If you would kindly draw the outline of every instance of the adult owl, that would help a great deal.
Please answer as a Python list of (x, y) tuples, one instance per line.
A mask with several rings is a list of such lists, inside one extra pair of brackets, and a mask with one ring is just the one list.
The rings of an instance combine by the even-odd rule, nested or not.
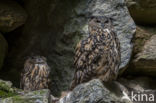
[(41, 56), (31, 56), (33, 57), (29, 57), (26, 61), (24, 65), (24, 68), (22, 73), (21, 74), (20, 88), (25, 90), (26, 91), (32, 91), (42, 89), (48, 89), (50, 84), (49, 73), (50, 75), (50, 69), (46, 61), (46, 58)]
[(74, 61), (74, 65), (76, 69), (75, 72), (73, 80), (71, 86), (71, 90), (77, 85), (81, 83), (89, 81), (89, 80), (97, 78), (101, 80), (106, 82), (109, 81), (114, 80), (117, 78), (120, 62), (120, 57), (121, 59), (120, 52), (120, 44), (116, 34), (113, 30), (113, 26), (110, 18), (103, 16), (95, 16), (91, 17), (88, 23), (88, 26), (89, 34), (86, 38), (82, 40), (77, 44), (76, 49)]

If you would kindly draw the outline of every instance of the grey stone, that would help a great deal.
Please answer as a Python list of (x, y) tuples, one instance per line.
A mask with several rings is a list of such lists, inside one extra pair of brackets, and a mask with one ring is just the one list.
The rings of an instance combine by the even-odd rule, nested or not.
[(78, 85), (73, 91), (68, 93), (67, 96), (64, 97), (60, 99), (57, 103), (125, 103), (125, 102), (121, 100), (122, 99), (117, 97), (111, 92), (110, 92), (108, 88), (103, 85), (98, 79), (93, 79), (95, 80), (91, 80), (90, 82)]
[(0, 31), (3, 32), (9, 32), (15, 29), (25, 23), (27, 16), (26, 12), (25, 11), (19, 4), (12, 0), (1, 0), (0, 3)]

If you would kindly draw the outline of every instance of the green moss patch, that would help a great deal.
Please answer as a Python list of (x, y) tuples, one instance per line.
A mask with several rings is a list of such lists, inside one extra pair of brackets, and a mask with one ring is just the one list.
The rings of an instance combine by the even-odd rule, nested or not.
[(0, 98), (5, 98), (13, 96), (17, 94), (13, 88), (12, 89), (12, 84), (13, 83), (9, 82), (5, 81), (7, 82), (0, 80)]
[(0, 98), (5, 98), (17, 95), (16, 93), (6, 91), (0, 90)]

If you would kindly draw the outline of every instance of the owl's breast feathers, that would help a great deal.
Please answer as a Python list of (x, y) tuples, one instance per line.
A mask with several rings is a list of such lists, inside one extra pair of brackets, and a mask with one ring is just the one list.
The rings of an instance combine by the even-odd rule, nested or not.
[(78, 84), (85, 82), (93, 78), (98, 78), (104, 81), (108, 81), (108, 80), (116, 78), (116, 75), (118, 71), (117, 69), (118, 69), (120, 62), (120, 50), (119, 43), (118, 39), (113, 31), (108, 29), (97, 29), (97, 30), (90, 33), (88, 37), (83, 40), (80, 41), (76, 47), (76, 51), (74, 60), (74, 64), (76, 69), (73, 81), (71, 87), (72, 88), (73, 88)]
[(26, 63), (25, 63), (23, 72), (21, 74), (21, 79), (20, 86), (22, 89), (30, 91), (33, 90), (45, 89), (49, 88), (50, 82), (49, 76), (50, 72), (50, 69), (48, 65), (46, 64), (48, 63), (40, 64), (34, 64), (26, 61)]

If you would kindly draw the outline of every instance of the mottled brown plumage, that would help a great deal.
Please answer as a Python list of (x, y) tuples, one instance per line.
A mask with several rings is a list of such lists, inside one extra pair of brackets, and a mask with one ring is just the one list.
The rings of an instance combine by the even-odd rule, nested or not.
[(21, 76), (20, 87), (26, 91), (32, 91), (34, 90), (45, 89), (49, 88), (50, 81), (49, 77), (50, 71), (50, 69), (46, 61), (46, 58), (45, 57), (37, 56), (32, 56), (34, 57), (29, 57), (26, 61), (24, 65), (24, 68), (22, 74), (21, 72)]
[(81, 83), (86, 82), (92, 79), (97, 78), (98, 78), (103, 81), (110, 81), (116, 79), (116, 78), (118, 74), (118, 70), (120, 63), (120, 48), (119, 41), (117, 37), (117, 36), (113, 30), (113, 28), (111, 20), (109, 18), (102, 16), (98, 16), (100, 17), (92, 17), (89, 21), (88, 27), (89, 31), (89, 35), (85, 39), (80, 41), (77, 45), (76, 47), (76, 51), (74, 61), (74, 65), (76, 69), (72, 83), (71, 88), (72, 89), (77, 85)]

